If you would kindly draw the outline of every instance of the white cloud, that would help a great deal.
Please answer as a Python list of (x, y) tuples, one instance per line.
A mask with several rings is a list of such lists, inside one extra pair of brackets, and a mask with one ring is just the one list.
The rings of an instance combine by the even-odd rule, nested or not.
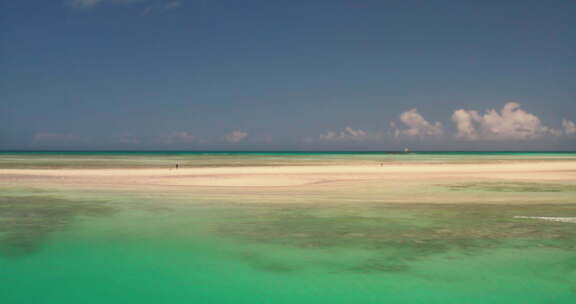
[(460, 109), (455, 111), (452, 116), (452, 119), (456, 125), (457, 131), (456, 137), (468, 140), (497, 140), (514, 139), (523, 140), (537, 138), (547, 135), (561, 135), (560, 131), (543, 125), (538, 117), (521, 109), (520, 104), (513, 102), (508, 102), (499, 112), (494, 109), (486, 110), (483, 116), (476, 111)]
[(320, 135), (320, 140), (325, 141), (360, 141), (364, 140), (368, 138), (367, 132), (360, 129), (354, 129), (350, 127), (346, 127), (345, 129), (339, 132), (329, 131), (326, 133)]
[(565, 119), (562, 120), (562, 124), (564, 131), (564, 133), (567, 135), (576, 135), (576, 124), (572, 121)]
[(174, 132), (164, 136), (159, 137), (159, 142), (163, 144), (186, 144), (191, 143), (195, 141), (195, 136), (188, 132), (182, 131), (178, 132)]
[(237, 130), (230, 133), (225, 136), (225, 140), (231, 143), (237, 143), (245, 139), (248, 135), (248, 133), (241, 131)]
[(408, 128), (402, 129), (398, 128), (393, 121), (390, 125), (394, 133), (395, 137), (399, 137), (401, 135), (405, 135), (411, 137), (439, 136), (443, 134), (443, 128), (441, 122), (436, 122), (432, 123), (428, 121), (414, 108), (408, 111), (404, 112), (400, 115), (400, 121)]
[(478, 138), (478, 133), (474, 124), (474, 121), (480, 120), (480, 117), (476, 111), (468, 111), (461, 109), (454, 111), (452, 116), (452, 120), (456, 123), (457, 131), (456, 138), (462, 138), (472, 140)]

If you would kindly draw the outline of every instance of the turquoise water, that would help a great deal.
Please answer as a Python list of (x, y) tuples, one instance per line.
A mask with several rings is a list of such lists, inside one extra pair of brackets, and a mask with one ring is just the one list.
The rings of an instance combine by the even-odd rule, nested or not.
[[(310, 204), (277, 204), (209, 201), (193, 193), (176, 197), (166, 196), (161, 193), (136, 193), (112, 191), (82, 192), (72, 189), (44, 189), (40, 187), (5, 187), (0, 184), (0, 303), (449, 303), (576, 303), (576, 224), (514, 218), (514, 216), (576, 216), (576, 204), (493, 205), (477, 204), (397, 204), (335, 201), (321, 206)], [(1, 157), (0, 163), (10, 167), (5, 158), (20, 158), (32, 166), (45, 167), (62, 166), (87, 157), (95, 165), (107, 158), (119, 160), (110, 166), (120, 166), (133, 157), (142, 157), (132, 162), (154, 167), (172, 155), (73, 155), (68, 158), (9, 154)], [(188, 161), (201, 165), (218, 164), (232, 165), (237, 159), (210, 154), (202, 156), (192, 155)], [(467, 161), (479, 156), (432, 155), (417, 161)], [(491, 160), (512, 157), (565, 158), (572, 154), (486, 155)], [(250, 154), (254, 163), (301, 163), (290, 156), (271, 155), (280, 159), (271, 160)], [(329, 159), (352, 158), (356, 161), (371, 161), (372, 155), (320, 155)], [(521, 191), (528, 195), (537, 190), (512, 188), (505, 191)], [(574, 187), (552, 190), (576, 194)], [(500, 186), (481, 190), (488, 192), (502, 191)], [(322, 162), (311, 155), (300, 156)], [(470, 191), (459, 188), (452, 191)], [(376, 157), (400, 157), (380, 155)]]

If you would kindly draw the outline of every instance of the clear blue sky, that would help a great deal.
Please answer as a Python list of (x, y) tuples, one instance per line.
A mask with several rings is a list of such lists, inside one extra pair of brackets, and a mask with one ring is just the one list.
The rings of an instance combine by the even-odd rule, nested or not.
[[(396, 149), (406, 146), (429, 150), (502, 149), (576, 149), (576, 134), (570, 123), (576, 120), (576, 1), (416, 1), (310, 0), (304, 1), (168, 0), (0, 0), (0, 149), (306, 149)], [(466, 121), (452, 119), (455, 110), (477, 111), (470, 120), (474, 130), (466, 129)], [(501, 110), (511, 100), (520, 104), (507, 114)], [(495, 115), (484, 112), (495, 108)]]

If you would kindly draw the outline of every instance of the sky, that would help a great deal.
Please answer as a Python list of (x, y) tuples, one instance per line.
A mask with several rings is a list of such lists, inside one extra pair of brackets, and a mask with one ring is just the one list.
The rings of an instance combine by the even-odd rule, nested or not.
[(0, 150), (396, 150), (408, 147), (414, 150), (576, 150), (576, 1), (558, 1), (455, 1), (309, 0), (303, 1), (239, 0), (0, 0)]

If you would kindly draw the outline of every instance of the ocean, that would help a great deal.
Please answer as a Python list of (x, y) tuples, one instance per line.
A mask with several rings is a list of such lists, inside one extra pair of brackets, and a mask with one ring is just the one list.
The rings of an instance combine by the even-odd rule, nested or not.
[[(275, 303), (473, 303), (576, 303), (576, 224), (517, 217), (576, 217), (576, 204), (544, 201), (529, 205), (502, 203), (498, 204), (439, 202), (432, 204), (397, 204), (353, 192), (341, 199), (331, 195), (329, 203), (317, 204), (323, 194), (300, 193), (296, 190), (281, 192), (282, 202), (269, 205), (263, 196), (256, 203), (234, 198), (235, 193), (225, 188), (213, 190), (232, 197), (221, 201), (192, 190), (172, 195), (155, 190), (123, 191), (97, 188), (91, 191), (69, 187), (46, 187), (41, 184), (0, 183), (0, 304), (23, 303)], [(342, 152), (282, 152), (2, 152), (0, 156), (0, 169), (153, 168), (170, 168), (177, 163), (183, 168), (239, 166), (297, 166), (351, 163), (466, 163), (576, 160), (576, 153), (527, 153), (513, 152), (457, 153), (437, 152), (405, 154)], [(576, 201), (576, 184), (538, 184), (532, 183), (519, 186), (484, 184), (467, 187), (456, 186), (445, 191), (492, 195), (511, 194), (529, 197), (540, 194), (570, 196)]]

